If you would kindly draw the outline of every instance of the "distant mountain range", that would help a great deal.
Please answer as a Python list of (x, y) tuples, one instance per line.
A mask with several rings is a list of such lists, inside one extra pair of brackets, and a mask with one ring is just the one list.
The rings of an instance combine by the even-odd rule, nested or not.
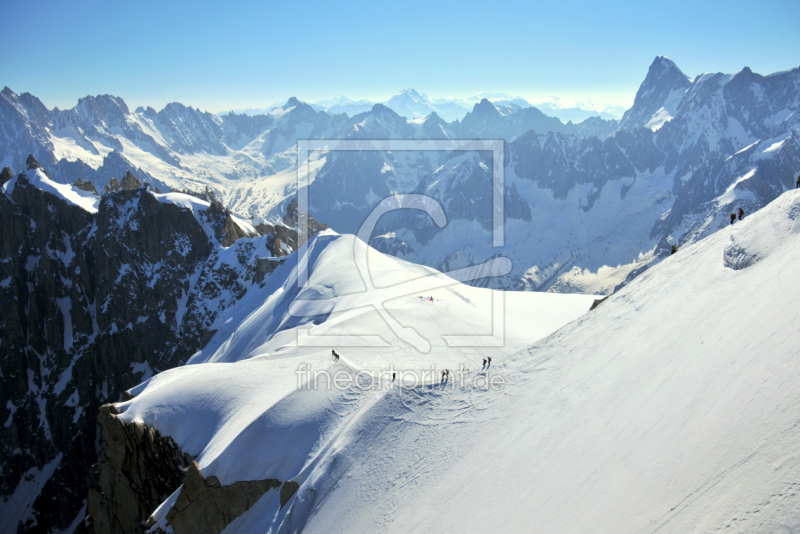
[[(72, 110), (48, 110), (35, 96), (4, 89), (0, 95), (0, 160), (14, 170), (24, 168), (27, 155), (32, 153), (55, 181), (70, 184), (79, 179), (93, 183), (98, 191), (129, 171), (155, 188), (200, 191), (209, 188), (232, 212), (270, 222), (281, 220), (296, 192), (297, 139), (504, 139), (507, 252), (515, 263), (511, 273), (490, 283), (510, 288), (606, 293), (667, 253), (672, 244), (690, 243), (728, 223), (730, 210), (755, 211), (792, 185), (800, 166), (798, 133), (800, 68), (763, 77), (747, 68), (735, 74), (706, 74), (690, 79), (671, 60), (660, 56), (653, 61), (631, 107), (619, 121), (596, 118), (566, 124), (533, 108), (492, 95), (475, 104), (462, 120), (447, 121), (434, 111), (427, 113), (431, 100), (411, 89), (393, 98), (392, 105), (423, 116), (409, 120), (382, 103), (354, 116), (321, 111), (294, 98), (264, 115), (227, 114), (219, 117), (175, 102), (157, 112), (150, 107), (130, 111), (122, 99), (107, 95), (83, 98)], [(407, 151), (361, 154), (323, 151), (311, 155), (310, 213), (339, 232), (354, 232), (380, 199), (396, 193), (425, 193), (436, 197), (448, 211), (448, 226), (440, 230), (412, 213), (390, 217), (372, 239), (378, 249), (443, 270), (483, 260), (495, 253), (486, 237), (490, 227), (491, 162), (485, 154)]]
[[(408, 119), (418, 119), (434, 113), (449, 122), (463, 119), (475, 105), (485, 98), (497, 106), (515, 105), (521, 108), (536, 107), (546, 115), (557, 118), (564, 122), (578, 123), (592, 117), (598, 117), (608, 120), (618, 120), (625, 109), (607, 108), (607, 110), (619, 111), (618, 114), (572, 106), (559, 105), (557, 101), (544, 102), (533, 105), (521, 97), (516, 97), (502, 93), (481, 93), (469, 98), (430, 98), (412, 88), (408, 88), (393, 96), (389, 100), (380, 102), (400, 115)], [(369, 111), (377, 102), (362, 99), (353, 100), (343, 96), (338, 98), (322, 100), (310, 103), (314, 109), (334, 114), (345, 113), (352, 116)], [(267, 114), (274, 109), (282, 107), (284, 103), (276, 103), (263, 108), (250, 108), (233, 110), (234, 113), (253, 115)]]

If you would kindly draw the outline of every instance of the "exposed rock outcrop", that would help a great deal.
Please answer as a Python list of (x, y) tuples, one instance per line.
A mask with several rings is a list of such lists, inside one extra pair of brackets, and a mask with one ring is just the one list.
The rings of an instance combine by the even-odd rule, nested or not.
[(40, 168), (41, 166), (31, 153), (26, 160), (27, 169), (30, 170), (34, 170)]
[(73, 183), (73, 187), (77, 188), (77, 189), (93, 193), (94, 195), (99, 196), (95, 186), (92, 182), (81, 180), (83, 179), (79, 179)]
[(108, 185), (105, 188), (105, 192), (132, 191), (141, 187), (142, 187), (142, 183), (128, 170), (120, 181), (115, 178), (111, 178)]
[(0, 172), (0, 186), (1, 186), (13, 178), (13, 172), (10, 168), (6, 166)]
[[(268, 491), (280, 488), (280, 502), (282, 508), (300, 487), (296, 482), (271, 479), (238, 482), (223, 486), (215, 476), (204, 478), (197, 463), (169, 437), (161, 436), (157, 430), (138, 422), (128, 423), (117, 417), (118, 411), (112, 403), (99, 408), (98, 422), (102, 430), (100, 460), (93, 468), (90, 478), (87, 519), (85, 523), (88, 531), (97, 534), (141, 534), (146, 530), (158, 525), (161, 530), (168, 524), (175, 534), (218, 534), (232, 521), (250, 508)], [(171, 507), (157, 517), (152, 514), (175, 490), (180, 490)]]
[[(301, 211), (299, 209), (297, 198), (293, 197), (287, 207), (287, 213), (284, 217), (284, 223), (289, 227), (298, 228), (300, 220)], [(308, 230), (309, 236), (306, 238), (309, 239), (321, 231), (328, 228), (327, 224), (317, 222), (309, 213), (307, 216)], [(305, 242), (305, 238), (301, 241)]]
[(595, 309), (603, 303), (608, 297), (608, 296), (599, 299), (595, 299), (590, 307), (589, 311), (591, 311)]
[(140, 423), (127, 424), (116, 417), (117, 411), (113, 404), (101, 406), (98, 412), (98, 422), (102, 430), (102, 443), (99, 462), (91, 470), (86, 524), (91, 532), (100, 533), (140, 534), (144, 531), (143, 522), (157, 506), (180, 486), (183, 477), (182, 470), (193, 463), (191, 456), (181, 451), (171, 438), (161, 436), (159, 432)]
[[(253, 506), (267, 491), (281, 487), (281, 482), (273, 479), (237, 482), (223, 487), (215, 476), (204, 479), (197, 464), (193, 461), (184, 471), (184, 480), (183, 487), (175, 503), (166, 516), (167, 521), (176, 534), (218, 534), (232, 521)], [(148, 521), (145, 526), (155, 524)]]

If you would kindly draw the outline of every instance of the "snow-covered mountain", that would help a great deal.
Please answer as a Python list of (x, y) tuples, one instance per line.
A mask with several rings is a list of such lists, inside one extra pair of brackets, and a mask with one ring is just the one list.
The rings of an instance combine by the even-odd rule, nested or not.
[(592, 105), (585, 105), (585, 107), (579, 107), (574, 105), (562, 104), (557, 98), (552, 101), (546, 101), (527, 105), (532, 105), (547, 115), (558, 118), (563, 122), (570, 122), (578, 123), (593, 117), (609, 120), (618, 120), (627, 108), (618, 106), (605, 106), (603, 111), (598, 111), (589, 107)]
[(319, 101), (312, 104), (315, 108), (334, 114), (346, 113), (347, 115), (352, 116), (369, 111), (373, 107), (375, 103), (365, 99), (353, 100), (342, 96), (341, 98), (324, 101)]
[[(175, 103), (158, 112), (146, 107), (131, 113), (118, 97), (86, 97), (72, 111), (48, 110), (34, 97), (4, 90), (0, 99), (0, 157), (13, 168), (21, 168), (28, 153), (34, 153), (59, 183), (72, 183), (79, 178), (93, 182), (98, 190), (128, 171), (161, 190), (213, 190), (224, 205), (243, 216), (279, 221), (297, 190), (296, 144), (298, 139), (501, 139), (506, 141), (505, 167), (510, 253), (516, 256), (514, 271), (496, 283), (509, 287), (559, 291), (607, 292), (653, 261), (664, 257), (672, 244), (687, 244), (725, 225), (731, 210), (756, 211), (790, 186), (799, 167), (797, 134), (799, 69), (762, 77), (746, 69), (734, 75), (708, 74), (689, 79), (668, 58), (658, 57), (652, 64), (633, 105), (620, 123), (596, 118), (566, 125), (534, 108), (482, 99), (460, 121), (448, 122), (437, 112), (408, 120), (381, 103), (354, 117), (320, 111), (294, 98), (264, 116), (212, 115)], [(396, 193), (424, 192), (435, 181), (441, 204), (458, 207), (457, 196), (486, 199), (491, 166), (484, 156), (403, 151), (363, 154), (315, 151), (309, 164), (311, 212), (339, 232), (353, 232), (383, 197)], [(485, 245), (490, 230), (476, 208), (448, 214), (448, 226), (431, 234), (426, 222), (408, 217), (403, 226), (384, 226), (372, 244), (381, 249), (444, 271), (457, 259), (481, 261), (500, 251)], [(411, 106), (431, 104), (425, 96), (410, 89), (397, 97)], [(458, 186), (466, 175), (475, 177), (466, 190)]]
[[(408, 88), (380, 103), (407, 119), (419, 119), (435, 113), (449, 122), (460, 120), (468, 113), (474, 103), (461, 100), (440, 98), (432, 100), (425, 95), (418, 93), (414, 88)], [(351, 117), (368, 111), (377, 103), (365, 99), (353, 100), (343, 96), (339, 98), (323, 100), (312, 103), (313, 108), (334, 114), (345, 113)]]
[[(534, 105), (521, 97), (498, 92), (481, 92), (473, 96), (465, 98), (430, 97), (419, 93), (414, 88), (408, 88), (382, 103), (400, 115), (410, 119), (420, 118), (434, 112), (448, 122), (460, 121), (480, 100), (487, 99), (498, 107), (514, 106), (521, 108), (535, 107), (550, 117), (555, 117), (564, 123), (568, 122), (579, 123), (591, 118), (599, 118), (607, 120), (617, 120), (624, 112), (626, 108), (610, 107), (603, 111), (595, 111), (596, 105), (566, 105), (556, 97)], [(368, 100), (353, 100), (343, 96), (342, 97), (317, 101), (311, 104), (315, 109), (334, 113), (346, 113), (353, 116), (370, 110), (375, 103)], [(238, 110), (235, 112), (250, 115), (266, 114), (282, 104), (275, 104), (266, 108)]]
[[(613, 136), (579, 137), (559, 132), (554, 123), (545, 134), (524, 129), (537, 120), (550, 121), (533, 107), (508, 114), (485, 99), (459, 124), (465, 138), (482, 137), (482, 131), (507, 140), (505, 158), (505, 247), (501, 252), (492, 246), (492, 160), (487, 154), (447, 154), (413, 188), (403, 189), (385, 180), (387, 187), (398, 187), (399, 191), (432, 195), (446, 208), (449, 224), (440, 230), (426, 215), (411, 213), (385, 221), (372, 240), (373, 247), (442, 270), (485, 260), (500, 252), (513, 260), (514, 267), (508, 276), (492, 280), (496, 287), (542, 290), (606, 293), (669, 254), (672, 244), (684, 246), (729, 224), (731, 212), (753, 213), (793, 185), (800, 166), (800, 141), (798, 137), (800, 69), (763, 77), (745, 69), (735, 75), (700, 75), (684, 90), (682, 83), (689, 83), (665, 57), (656, 59), (632, 109)], [(329, 200), (336, 190), (358, 192), (359, 202), (338, 197), (336, 203), (312, 203), (312, 213), (341, 231), (357, 232), (357, 223), (377, 201), (364, 205), (365, 193), (388, 194), (374, 187), (389, 168), (396, 177), (399, 167), (388, 157), (362, 161), (356, 174), (332, 157), (322, 166), (311, 189), (320, 188)], [(684, 93), (678, 105), (673, 104), (676, 92)], [(666, 89), (658, 89), (663, 78)]]
[(680, 71), (676, 64), (664, 56), (659, 56), (651, 65), (647, 75), (636, 94), (633, 107), (625, 113), (620, 121), (620, 129), (633, 129), (647, 127), (656, 130), (666, 122), (672, 119), (677, 112), (677, 108), (686, 95), (687, 91), (692, 84), (692, 80)]
[[(120, 525), (119, 532), (132, 532), (141, 520), (154, 532), (191, 532), (202, 524), (216, 533), (427, 531), (486, 532), (778, 532), (798, 529), (798, 437), (800, 314), (796, 305), (800, 274), (800, 192), (790, 190), (762, 210), (678, 252), (587, 313), (590, 296), (505, 292), (505, 343), (456, 349), (448, 336), (486, 335), (497, 292), (458, 284), (427, 290), (438, 273), (366, 249), (356, 238), (328, 233), (314, 239), (298, 263), (288, 262), (218, 318), (216, 337), (185, 366), (156, 375), (130, 390), (131, 399), (101, 409), (104, 440), (98, 478), (89, 502), (91, 525)], [(163, 500), (138, 498), (133, 484), (155, 485), (168, 476), (183, 483), (163, 484)], [(409, 328), (429, 340), (434, 349), (422, 353), (398, 334)], [(381, 337), (383, 347), (359, 347), (343, 340), (352, 335)], [(385, 289), (366, 292), (358, 252), (363, 249), (374, 286)], [(309, 280), (298, 288), (299, 266), (309, 265)], [(382, 318), (377, 306), (384, 305), (392, 320)], [(135, 458), (154, 458), (128, 469)]]
[(425, 96), (421, 95), (412, 88), (408, 88), (393, 96), (383, 104), (399, 115), (411, 119), (415, 119), (425, 117), (438, 110)]

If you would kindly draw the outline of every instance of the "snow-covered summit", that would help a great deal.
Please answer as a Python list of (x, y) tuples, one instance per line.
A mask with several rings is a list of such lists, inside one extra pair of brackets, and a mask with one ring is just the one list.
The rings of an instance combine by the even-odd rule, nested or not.
[[(381, 349), (356, 347), (347, 350), (347, 361), (355, 368), (368, 370), (377, 368), (420, 369), (430, 365), (453, 367), (475, 365), (474, 350), (453, 348), (447, 338), (481, 332), (491, 334), (493, 292), (460, 284), (446, 274), (381, 253), (367, 246), (355, 236), (326, 230), (315, 237), (277, 269), (263, 287), (255, 288), (236, 305), (222, 314), (212, 328), (218, 332), (206, 347), (193, 356), (189, 363), (226, 362), (299, 353), (309, 350), (297, 346), (299, 334), (315, 346), (347, 344), (343, 335), (378, 336), (370, 341)], [(544, 336), (587, 310), (594, 297), (587, 295), (556, 295), (536, 293), (506, 293), (506, 305), (510, 313), (506, 329), (506, 350)], [(413, 343), (418, 335), (432, 346), (420, 348)], [(399, 319), (382, 321), (385, 313)], [(527, 320), (519, 322), (524, 308)], [(453, 276), (463, 276), (465, 272), (457, 271)], [(412, 328), (416, 334), (403, 331)]]
[(400, 115), (410, 119), (425, 117), (435, 110), (436, 112), (436, 107), (425, 97), (412, 88), (408, 88), (393, 96), (389, 100), (385, 102), (385, 105), (393, 110)]

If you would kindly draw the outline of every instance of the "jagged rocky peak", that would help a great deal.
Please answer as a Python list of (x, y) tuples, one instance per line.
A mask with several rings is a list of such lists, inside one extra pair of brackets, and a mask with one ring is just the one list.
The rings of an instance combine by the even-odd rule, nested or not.
[(500, 113), (494, 105), (487, 99), (483, 98), (479, 103), (475, 104), (472, 111), (474, 115), (480, 116), (484, 116), (499, 117)]
[(131, 191), (142, 187), (142, 183), (128, 170), (120, 181), (115, 178), (111, 178), (108, 185), (105, 188), (105, 193), (121, 191)]
[[(263, 222), (256, 225), (255, 228), (259, 235), (271, 235), (267, 245), (273, 257), (281, 257), (289, 254), (298, 248), (302, 244), (298, 239), (298, 235), (299, 231), (298, 227), (300, 211), (298, 207), (297, 199), (294, 197), (287, 207), (287, 212), (283, 219), (284, 225), (279, 224), (273, 225)], [(311, 215), (308, 215), (308, 222), (309, 238), (328, 228), (327, 224), (317, 222)], [(259, 272), (256, 274), (263, 278), (263, 273)], [(274, 267), (273, 263), (270, 268), (269, 273)], [(257, 265), (257, 270), (263, 267)]]
[(156, 113), (155, 109), (150, 106), (145, 107), (141, 106), (140, 106), (136, 108), (135, 112), (141, 114), (142, 114), (150, 118), (155, 118), (157, 115), (157, 111)]
[[(288, 227), (297, 228), (301, 212), (299, 209), (297, 198), (295, 196), (291, 201), (287, 207), (287, 213), (284, 218), (284, 222)], [(318, 223), (309, 213), (308, 218), (308, 228), (312, 236), (319, 232), (328, 228), (328, 225), (323, 223)]]
[(691, 79), (681, 71), (677, 64), (665, 56), (657, 56), (651, 64), (648, 70), (648, 73), (638, 90), (636, 98), (644, 97), (648, 95), (642, 93), (648, 93), (660, 87), (667, 86), (671, 88), (678, 87), (688, 88), (691, 84)]
[(391, 108), (381, 103), (376, 103), (369, 112), (367, 112), (363, 115), (371, 115), (380, 122), (393, 124), (394, 123), (401, 123), (405, 124), (406, 118), (402, 117)]
[(40, 168), (41, 168), (41, 166), (32, 154), (27, 157), (26, 161), (27, 169), (30, 170), (34, 170)]
[(691, 85), (691, 79), (683, 73), (673, 61), (664, 56), (657, 56), (649, 68), (647, 76), (640, 86), (635, 97), (633, 106), (624, 115), (620, 122), (619, 129), (634, 129), (647, 126), (659, 111), (668, 113), (670, 117), (674, 116), (680, 100)]
[(104, 122), (115, 123), (123, 122), (125, 116), (130, 114), (129, 108), (122, 98), (105, 94), (107, 95), (89, 96), (79, 99), (77, 106), (75, 108), (78, 114), (91, 123), (97, 120)]
[(464, 117), (461, 124), (465, 130), (478, 130), (489, 127), (490, 128), (502, 119), (502, 115), (498, 109), (488, 99), (484, 98), (478, 103), (474, 105), (473, 110)]
[(288, 99), (286, 103), (280, 108), (284, 111), (282, 118), (289, 123), (297, 123), (305, 121), (311, 122), (315, 122), (322, 117), (327, 117), (326, 112), (317, 111), (309, 104), (300, 100), (293, 96)]
[(657, 72), (672, 72), (677, 74), (681, 76), (684, 76), (682, 72), (674, 61), (663, 55), (658, 55), (654, 60), (650, 67), (650, 72), (656, 71)]
[(0, 171), (0, 186), (1, 186), (13, 178), (14, 174), (12, 170), (7, 166)]
[(136, 189), (142, 186), (141, 182), (133, 176), (133, 174), (128, 170), (122, 179), (120, 184), (123, 190), (127, 190), (128, 191)]
[(85, 181), (79, 178), (79, 179), (75, 181), (72, 185), (77, 189), (93, 193), (94, 195), (99, 196), (99, 195), (93, 183), (89, 181)]

